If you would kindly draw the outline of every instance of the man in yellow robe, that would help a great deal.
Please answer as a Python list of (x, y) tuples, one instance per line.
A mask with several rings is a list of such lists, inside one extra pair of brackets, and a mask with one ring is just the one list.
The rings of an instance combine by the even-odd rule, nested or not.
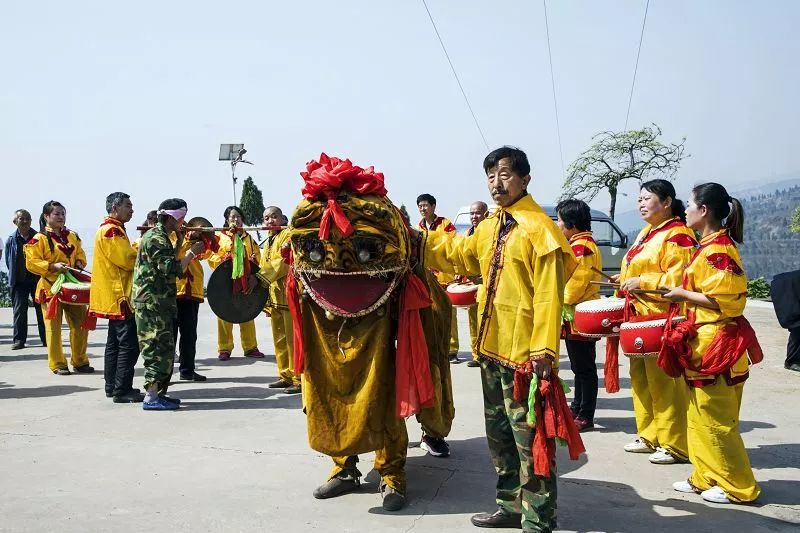
[[(288, 394), (301, 393), (301, 378), (292, 371), (293, 356), (292, 352), (293, 340), (292, 317), (288, 310), (286, 298), (286, 277), (289, 271), (288, 264), (283, 260), (282, 250), (284, 246), (288, 244), (290, 232), (287, 228), (282, 230), (269, 231), (267, 239), (264, 243), (260, 262), (260, 266), (263, 270), (272, 269), (277, 277), (275, 281), (269, 285), (270, 300), (273, 306), (269, 310), (276, 361), (278, 369), (278, 380), (268, 384), (268, 388), (281, 388)], [(280, 208), (273, 206), (265, 208), (263, 216), (264, 226), (283, 226), (283, 214)]]
[(481, 527), (522, 527), (524, 531), (552, 531), (556, 521), (556, 480), (554, 471), (549, 477), (536, 477), (531, 453), (534, 431), (527, 423), (528, 404), (513, 400), (514, 372), (530, 364), (537, 375), (547, 378), (558, 366), (564, 285), (576, 266), (569, 244), (550, 218), (526, 191), (531, 177), (526, 154), (517, 148), (503, 147), (488, 154), (483, 163), (490, 192), (499, 209), (477, 227), (473, 236), (468, 237), (436, 232), (423, 232), (425, 266), (447, 273), (465, 276), (482, 275), (483, 281), (478, 293), (478, 314), (480, 318), (477, 347), (481, 362), (485, 420), (489, 448), (498, 476), (495, 512), (472, 516), (472, 524)]
[(91, 317), (108, 319), (108, 329), (104, 360), (105, 393), (116, 403), (128, 403), (141, 402), (144, 396), (133, 387), (134, 368), (139, 356), (139, 349), (135, 319), (130, 302), (133, 272), (137, 252), (132, 248), (124, 224), (131, 220), (134, 212), (130, 196), (121, 192), (113, 192), (106, 198), (106, 209), (108, 214), (95, 235), (89, 311)]
[[(479, 324), (477, 304), (467, 308), (471, 345), (471, 349), (472, 359), (466, 363), (468, 367), (479, 367), (480, 365), (478, 358), (477, 343), (478, 325)], [(473, 235), (479, 223), (485, 219), (488, 215), (488, 205), (482, 201), (476, 201), (471, 204), (469, 214), (471, 226), (466, 233), (467, 237)], [(479, 284), (483, 281), (479, 277), (475, 277), (475, 282)]]

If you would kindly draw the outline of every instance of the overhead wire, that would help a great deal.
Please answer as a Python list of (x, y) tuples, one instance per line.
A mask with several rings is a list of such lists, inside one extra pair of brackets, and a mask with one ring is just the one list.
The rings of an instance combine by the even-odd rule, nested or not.
[(632, 81), (626, 115), (625, 124), (623, 131), (627, 131), (627, 129), (629, 118), (632, 101), (635, 85), (643, 39), (649, 6), (650, 0), (647, 0), (642, 24), (639, 43), (637, 53), (634, 71)]
[(476, 127), (487, 150), (489, 150), (489, 145), (470, 102), (464, 89), (459, 77), (453, 64), (430, 11), (425, 0), (422, 0), (423, 7), (424, 6), (439, 42), (450, 67), (452, 73), (457, 83), (461, 93), (468, 108)]
[(546, 31), (548, 53), (550, 69), (552, 90), (555, 114), (556, 126), (562, 172), (562, 177), (566, 175), (562, 143), (558, 110), (554, 77), (554, 73), (551, 49), (549, 26), (547, 14), (547, 9), (546, 0), (543, 0), (544, 16)]

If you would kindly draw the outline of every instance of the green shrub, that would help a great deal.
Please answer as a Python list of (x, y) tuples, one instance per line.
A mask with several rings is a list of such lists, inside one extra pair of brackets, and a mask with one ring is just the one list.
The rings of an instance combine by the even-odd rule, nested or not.
[(0, 272), (0, 307), (11, 307), (11, 300), (10, 289), (8, 281), (8, 275), (4, 272)]
[(747, 286), (747, 294), (748, 298), (770, 298), (770, 286), (763, 277), (757, 277), (759, 278), (749, 279)]

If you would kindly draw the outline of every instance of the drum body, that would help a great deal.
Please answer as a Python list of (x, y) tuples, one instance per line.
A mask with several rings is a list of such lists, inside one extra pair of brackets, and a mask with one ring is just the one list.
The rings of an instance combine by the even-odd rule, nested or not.
[(477, 304), (476, 296), (477, 296), (478, 285), (470, 283), (452, 283), (446, 287), (446, 292), (452, 304), (457, 307), (470, 307)]
[(57, 296), (60, 303), (71, 305), (89, 305), (90, 284), (85, 282), (77, 283), (64, 282), (61, 286), (61, 288)]
[(576, 304), (573, 325), (577, 333), (585, 337), (596, 338), (619, 335), (620, 326), (624, 320), (625, 308), (625, 300), (618, 298), (602, 298)]
[[(626, 322), (620, 326), (620, 336), (619, 345), (623, 354), (629, 357), (640, 358), (652, 358), (657, 357), (663, 343), (664, 330), (667, 322), (666, 317), (661, 319)], [(672, 326), (685, 320), (683, 316), (672, 317)]]

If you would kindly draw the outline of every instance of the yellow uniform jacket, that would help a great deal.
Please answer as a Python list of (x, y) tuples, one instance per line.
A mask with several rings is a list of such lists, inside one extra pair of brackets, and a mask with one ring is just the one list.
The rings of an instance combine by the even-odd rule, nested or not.
[(133, 271), (136, 258), (136, 251), (132, 248), (124, 226), (121, 222), (111, 217), (106, 217), (95, 235), (92, 269), (92, 278), (89, 309), (90, 316), (115, 320), (123, 320), (131, 312), (130, 300)]
[[(234, 233), (227, 230), (216, 233), (218, 242), (219, 250), (209, 255), (207, 259), (210, 266), (214, 269), (225, 260), (229, 258), (233, 248), (234, 238)], [(244, 245), (245, 259), (254, 259), (257, 263), (261, 255), (261, 251), (256, 241), (246, 231), (241, 237)]]
[[(686, 310), (694, 313), (697, 336), (690, 341), (692, 352), (692, 365), (699, 367), (704, 354), (717, 333), (737, 317), (743, 314), (746, 303), (747, 281), (738, 250), (725, 228), (702, 239), (699, 249), (685, 271), (684, 288), (690, 291), (702, 293), (719, 304), (720, 310), (712, 309), (686, 302)], [(730, 370), (730, 378), (734, 380), (748, 374), (749, 368), (747, 353), (744, 353)], [(715, 376), (703, 375), (686, 368), (685, 375), (688, 380), (714, 380)]]
[(479, 224), (472, 236), (466, 237), (447, 232), (423, 232), (423, 259), (426, 266), (447, 273), (467, 276), (482, 275), (483, 283), (478, 290), (478, 314), (481, 318), (477, 342), (478, 355), (512, 368), (519, 368), (532, 359), (548, 357), (557, 368), (562, 320), (561, 316), (565, 284), (575, 269), (576, 264), (571, 247), (555, 224), (529, 194), (511, 206), (499, 209)]
[[(456, 229), (450, 220), (445, 217), (437, 217), (433, 223), (427, 226), (425, 219), (420, 220), (418, 225), (421, 230), (425, 230), (429, 232), (438, 232), (455, 233)], [(445, 286), (454, 281), (455, 277), (447, 273), (439, 271), (434, 271), (435, 276), (440, 285)]]
[(53, 229), (47, 227), (44, 233), (38, 233), (24, 245), (24, 249), (27, 270), (41, 277), (36, 288), (35, 301), (40, 304), (48, 302), (53, 295), (50, 289), (58, 276), (58, 272), (49, 271), (49, 265), (55, 263), (64, 263), (74, 268), (78, 260), (85, 265), (86, 257), (80, 239), (76, 233), (65, 228), (57, 234)]
[[(648, 224), (638, 235), (635, 243), (627, 253), (621, 265), (620, 282), (639, 276), (641, 289), (652, 290), (664, 287), (677, 287), (682, 283), (684, 269), (691, 259), (697, 244), (693, 232), (679, 218), (675, 217), (664, 222), (654, 228)], [(631, 300), (638, 315), (650, 315), (666, 313), (669, 309), (670, 302), (657, 295), (644, 294)]]
[(272, 281), (269, 286), (270, 298), (273, 304), (286, 305), (286, 280), (289, 270), (288, 264), (283, 259), (281, 252), (281, 248), (289, 242), (290, 233), (288, 227), (275, 234), (269, 235), (264, 245), (260, 261), (260, 272)]
[[(213, 252), (207, 251), (195, 256), (189, 263), (185, 272), (176, 278), (177, 299), (190, 299), (203, 303), (205, 294), (204, 289), (204, 270), (201, 261), (208, 258)], [(186, 254), (193, 244), (193, 242), (185, 239), (178, 251), (177, 259), (181, 260)]]
[(590, 231), (576, 233), (570, 239), (570, 245), (577, 262), (576, 268), (572, 276), (566, 284), (564, 291), (564, 304), (573, 306), (579, 303), (599, 298), (599, 286), (589, 282), (600, 280), (600, 275), (593, 271), (592, 268), (602, 271), (602, 256)]

